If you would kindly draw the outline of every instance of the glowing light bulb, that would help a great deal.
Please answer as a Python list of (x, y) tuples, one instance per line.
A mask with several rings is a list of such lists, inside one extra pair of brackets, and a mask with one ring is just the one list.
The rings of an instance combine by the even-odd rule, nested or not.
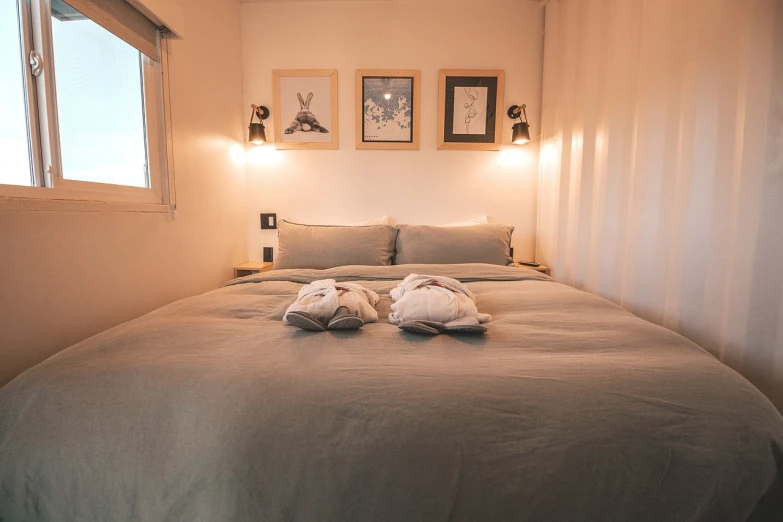
[(390, 100), (391, 98), (391, 94), (387, 92), (387, 93), (384, 94), (384, 97), (386, 100)]

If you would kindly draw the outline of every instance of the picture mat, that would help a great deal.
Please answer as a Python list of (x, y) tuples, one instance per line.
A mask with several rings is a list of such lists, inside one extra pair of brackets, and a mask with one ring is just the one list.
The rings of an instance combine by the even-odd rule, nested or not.
[[(280, 113), (280, 124), (282, 128), (277, 130), (282, 142), (305, 143), (331, 143), (333, 134), (331, 107), (331, 81), (329, 76), (281, 76), (279, 80), (281, 115)], [(289, 127), (301, 109), (297, 94), (299, 92), (305, 101), (310, 92), (314, 93), (309, 109), (318, 120), (322, 126), (330, 131), (329, 133), (296, 131), (292, 134), (284, 134), (285, 129)]]
[[(454, 101), (453, 134), (471, 134), (484, 135), (486, 132), (487, 104), (488, 87), (479, 87), (459, 86), (454, 88)], [(472, 113), (473, 117), (469, 117)]]
[[(362, 78), (362, 142), (386, 142), (413, 143), (414, 120), (419, 116), (414, 113), (414, 77), (388, 77), (366, 76)], [(386, 100), (384, 94), (388, 92), (391, 96), (390, 100)]]

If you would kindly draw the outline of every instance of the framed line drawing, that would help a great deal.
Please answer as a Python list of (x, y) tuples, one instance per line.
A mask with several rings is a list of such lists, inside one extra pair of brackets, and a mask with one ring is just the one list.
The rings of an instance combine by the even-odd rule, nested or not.
[(420, 94), (421, 74), (420, 70), (356, 70), (356, 107), (355, 116), (357, 149), (376, 149), (419, 150), (420, 106)]
[(501, 145), (505, 74), (503, 70), (439, 70), (438, 116), (438, 150), (499, 150)]
[(273, 70), (273, 113), (275, 128), (275, 148), (284, 150), (293, 149), (297, 150), (308, 149), (339, 149), (337, 85), (337, 69), (300, 69), (298, 70)]

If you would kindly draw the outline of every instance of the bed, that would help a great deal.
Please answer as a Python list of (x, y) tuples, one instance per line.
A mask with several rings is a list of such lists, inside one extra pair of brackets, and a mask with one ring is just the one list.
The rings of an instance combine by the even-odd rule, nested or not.
[[(79, 343), (25, 372), (0, 390), (0, 520), (197, 520), (474, 521), (479, 520), (726, 521), (783, 519), (783, 419), (767, 399), (743, 378), (682, 336), (642, 320), (603, 299), (562, 285), (531, 269), (479, 264), (443, 265), (346, 266), (325, 270), (278, 270), (234, 280), (222, 288), (172, 304)], [(458, 277), (477, 295), (479, 310), (493, 315), (487, 335), (418, 337), (388, 325), (389, 290), (412, 271)], [(353, 332), (305, 332), (283, 324), (280, 318), (302, 284), (325, 278), (359, 282), (380, 294), (380, 321)]]

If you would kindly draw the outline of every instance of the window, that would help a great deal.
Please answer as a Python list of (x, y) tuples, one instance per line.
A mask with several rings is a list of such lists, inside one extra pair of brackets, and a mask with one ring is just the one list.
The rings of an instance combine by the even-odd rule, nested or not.
[(163, 103), (164, 96), (163, 65), (166, 34), (124, 0), (3, 0), (0, 4), (0, 107), (0, 196), (170, 204), (169, 183), (167, 172)]
[(28, 137), (24, 69), (20, 44), (21, 36), (18, 21), (17, 5), (13, 2), (0, 2), (0, 77), (0, 138), (0, 155), (4, 164), (0, 169), (0, 183), (18, 185), (31, 185), (32, 179), (31, 163)]
[(90, 20), (59, 19), (53, 15), (52, 27), (58, 115), (62, 171), (64, 179), (109, 183), (141, 187), (148, 187), (144, 118), (142, 61), (140, 52)]

